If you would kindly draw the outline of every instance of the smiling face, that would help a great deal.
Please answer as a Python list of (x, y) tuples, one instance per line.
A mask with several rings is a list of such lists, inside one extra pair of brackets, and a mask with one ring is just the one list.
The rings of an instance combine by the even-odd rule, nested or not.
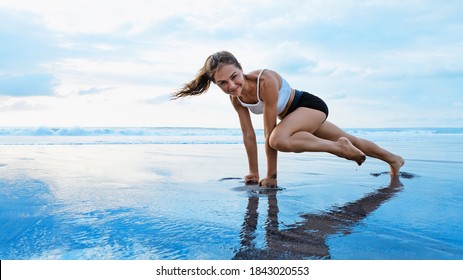
[(214, 76), (214, 80), (217, 85), (221, 88), (224, 93), (234, 96), (240, 96), (243, 88), (244, 82), (244, 78), (243, 73), (241, 69), (232, 64), (225, 64), (220, 66), (216, 72)]

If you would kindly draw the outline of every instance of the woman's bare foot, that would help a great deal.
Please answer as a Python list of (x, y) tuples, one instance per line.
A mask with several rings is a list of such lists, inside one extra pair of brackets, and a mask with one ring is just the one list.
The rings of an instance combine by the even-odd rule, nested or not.
[(399, 176), (399, 172), (401, 167), (403, 166), (405, 162), (403, 158), (399, 156), (395, 155), (394, 155), (392, 160), (389, 162), (390, 166), (390, 172), (391, 176)]
[(347, 159), (355, 161), (360, 166), (366, 159), (366, 157), (364, 153), (353, 145), (346, 137), (340, 137), (337, 141), (337, 142), (342, 148), (342, 152), (339, 156)]

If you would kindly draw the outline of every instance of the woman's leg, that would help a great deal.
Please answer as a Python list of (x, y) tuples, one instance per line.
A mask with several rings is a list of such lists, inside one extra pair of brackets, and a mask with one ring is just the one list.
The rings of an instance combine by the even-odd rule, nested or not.
[(342, 137), (346, 137), (352, 144), (363, 152), (368, 156), (376, 158), (382, 160), (386, 162), (390, 165), (391, 173), (394, 176), (399, 175), (399, 170), (404, 164), (404, 160), (403, 158), (388, 151), (382, 148), (376, 144), (368, 140), (356, 137), (345, 132), (341, 129), (335, 125), (327, 121), (326, 121), (313, 134), (321, 138), (333, 141)]
[(306, 108), (298, 108), (282, 120), (273, 131), (270, 140), (270, 146), (275, 149), (285, 152), (327, 152), (347, 159), (356, 161), (360, 165), (365, 159), (365, 154), (372, 157), (385, 161), (390, 165), (391, 175), (395, 176), (399, 175), (399, 171), (404, 163), (403, 157), (393, 154), (370, 141), (350, 135), (335, 125), (325, 120), (325, 114), (317, 110)]
[(271, 135), (269, 141), (270, 146), (277, 150), (285, 152), (327, 152), (346, 159), (355, 161), (360, 165), (365, 161), (365, 154), (351, 143), (346, 137), (340, 136), (335, 139), (325, 139), (313, 134), (322, 128), (325, 122), (326, 116), (323, 112), (316, 110), (302, 107), (297, 109), (286, 117), (276, 126)]

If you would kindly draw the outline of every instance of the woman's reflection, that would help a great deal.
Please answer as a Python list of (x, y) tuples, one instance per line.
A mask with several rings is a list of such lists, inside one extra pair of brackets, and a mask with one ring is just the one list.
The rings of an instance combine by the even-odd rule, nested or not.
[(292, 225), (285, 225), (285, 229), (279, 230), (278, 210), (276, 191), (268, 192), (268, 216), (265, 226), (266, 234), (265, 238), (267, 247), (263, 248), (256, 248), (255, 243), (256, 232), (258, 221), (258, 210), (259, 196), (250, 196), (244, 221), (240, 235), (241, 239), (241, 244), (240, 248), (233, 259), (309, 259), (313, 258), (330, 259), (329, 247), (326, 245), (326, 241), (329, 236), (342, 232), (347, 233), (360, 221), (365, 218), (371, 213), (402, 190), (402, 184), (398, 176), (392, 177), (389, 185), (365, 196), (358, 200), (333, 209), (324, 213), (308, 214), (301, 215), (302, 221), (296, 223)]

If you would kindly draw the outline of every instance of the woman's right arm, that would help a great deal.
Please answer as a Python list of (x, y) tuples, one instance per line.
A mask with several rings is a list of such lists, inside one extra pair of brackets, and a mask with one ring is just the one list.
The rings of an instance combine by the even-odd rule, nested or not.
[(249, 111), (248, 109), (242, 106), (237, 98), (233, 97), (230, 97), (232, 103), (234, 107), (238, 114), (243, 137), (243, 140), (245, 147), (248, 159), (249, 169), (249, 174), (245, 176), (245, 184), (257, 184), (259, 181), (258, 158), (257, 145), (256, 135), (253, 127)]

